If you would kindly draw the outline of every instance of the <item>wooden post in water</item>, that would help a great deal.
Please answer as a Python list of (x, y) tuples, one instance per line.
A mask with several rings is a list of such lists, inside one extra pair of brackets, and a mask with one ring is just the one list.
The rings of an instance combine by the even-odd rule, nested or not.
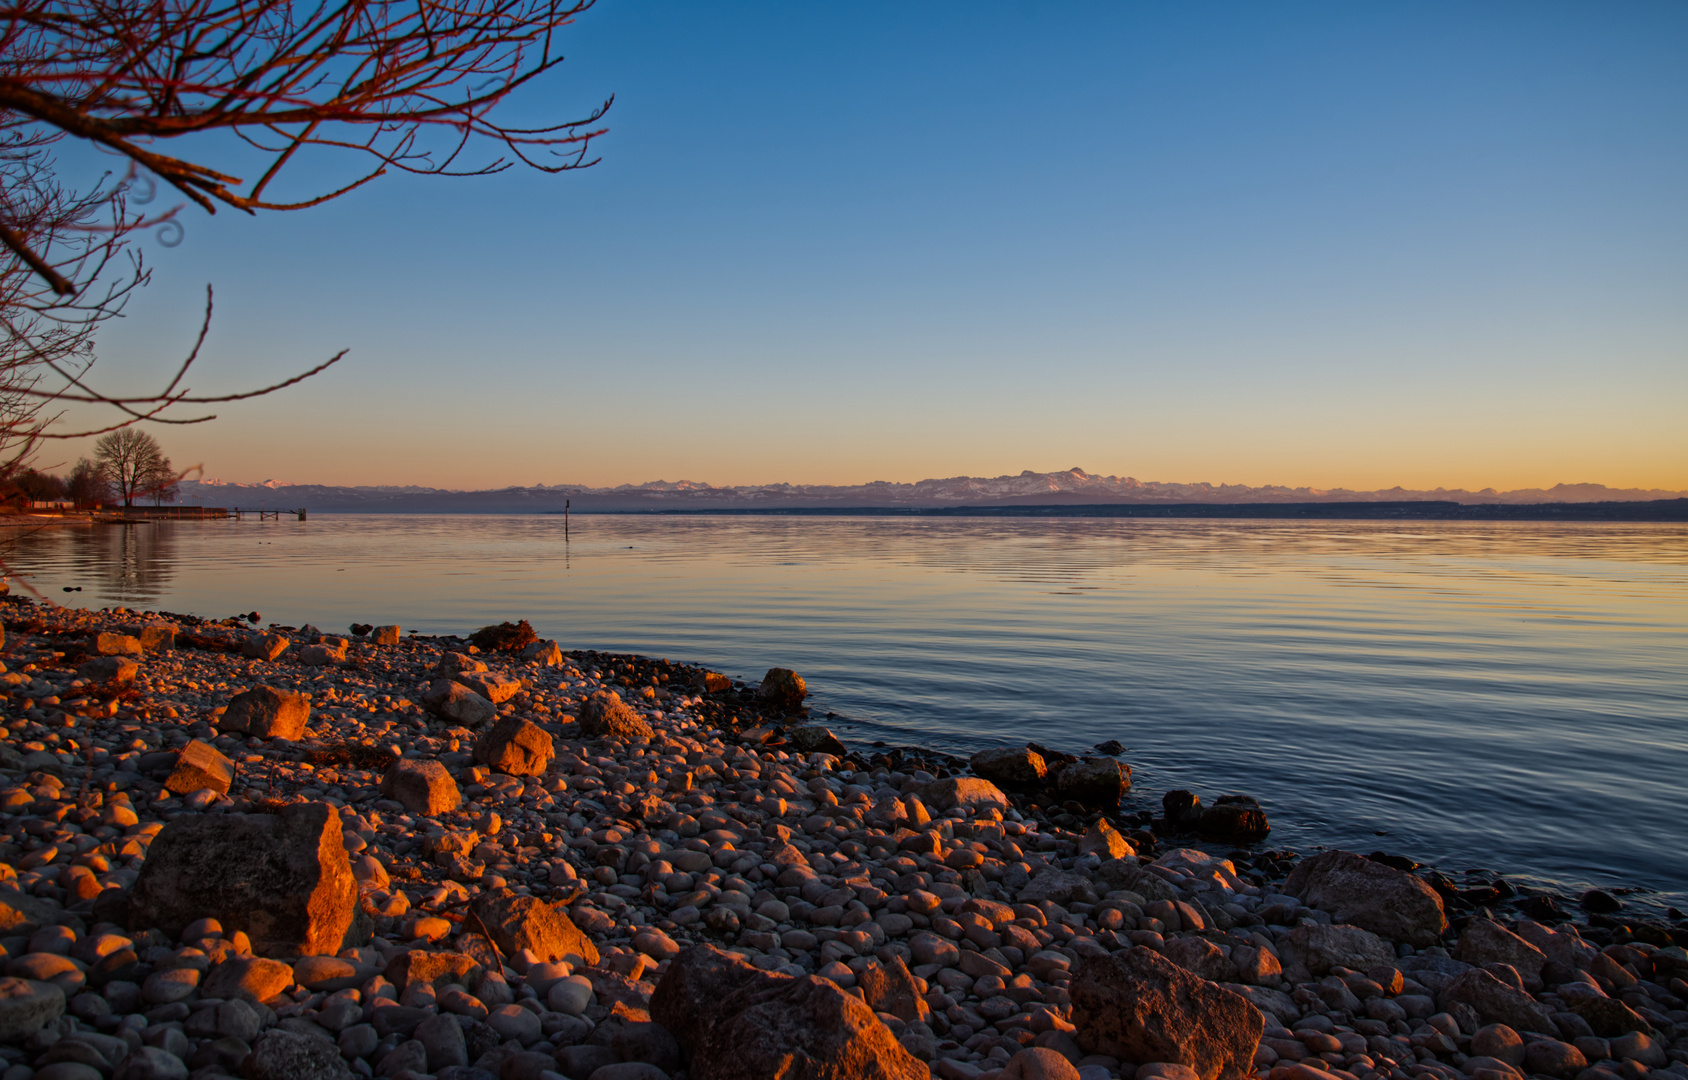
[(569, 538), (569, 514), (570, 500), (565, 498), (565, 543)]

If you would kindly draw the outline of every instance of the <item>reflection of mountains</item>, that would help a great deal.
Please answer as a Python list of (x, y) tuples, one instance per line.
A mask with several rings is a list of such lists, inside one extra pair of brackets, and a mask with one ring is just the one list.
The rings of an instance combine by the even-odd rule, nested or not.
[(177, 524), (168, 522), (152, 522), (147, 524), (96, 525), (88, 529), (63, 530), (70, 538), (69, 560), (80, 580), (98, 581), (101, 596), (118, 602), (149, 605), (158, 604), (175, 575)]

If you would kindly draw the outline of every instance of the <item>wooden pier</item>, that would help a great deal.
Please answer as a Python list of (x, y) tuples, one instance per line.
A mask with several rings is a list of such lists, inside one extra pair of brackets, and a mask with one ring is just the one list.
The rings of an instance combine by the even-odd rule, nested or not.
[(235, 519), (239, 520), (248, 515), (256, 515), (260, 521), (272, 519), (279, 521), (283, 515), (295, 516), (298, 521), (307, 521), (307, 512), (306, 508), (290, 509), (248, 509), (234, 508), (230, 513)]

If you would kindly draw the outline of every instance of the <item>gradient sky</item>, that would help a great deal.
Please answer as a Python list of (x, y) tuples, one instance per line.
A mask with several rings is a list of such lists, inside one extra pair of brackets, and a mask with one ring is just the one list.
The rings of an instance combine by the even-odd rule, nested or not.
[[(561, 119), (615, 94), (596, 168), (555, 177), (520, 171), (485, 180), (386, 178), (321, 209), (251, 219), (189, 210), (180, 247), (147, 246), (156, 281), (102, 342), (100, 369), (110, 390), (152, 386), (190, 344), (208, 281), (219, 306), (196, 387), (226, 390), (284, 376), (348, 347), (348, 361), (304, 387), (223, 411), (213, 425), (155, 430), (176, 462), (225, 480), (453, 486), (664, 480), (840, 483), (1071, 468), (1157, 480), (1374, 487), (1523, 487), (1575, 481), (1688, 489), (1688, 6), (1680, 3), (1019, 3), (689, 4), (603, 0), (568, 35), (569, 63), (515, 101), (510, 120)], [(293, 175), (296, 192), (329, 186), (345, 164), (323, 159)], [(195, 151), (215, 167), (246, 167), (223, 143)]]

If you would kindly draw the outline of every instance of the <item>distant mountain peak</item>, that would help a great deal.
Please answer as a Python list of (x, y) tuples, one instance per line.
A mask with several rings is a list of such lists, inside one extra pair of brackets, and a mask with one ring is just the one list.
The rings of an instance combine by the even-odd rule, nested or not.
[(1550, 502), (1636, 501), (1688, 497), (1688, 491), (1616, 489), (1593, 483), (1559, 483), (1548, 489), (1412, 490), (1400, 486), (1374, 491), (1283, 486), (1139, 481), (1131, 477), (1099, 476), (1076, 466), (1063, 472), (1031, 472), (987, 478), (963, 476), (912, 482), (875, 481), (857, 485), (808, 485), (783, 482), (719, 487), (700, 481), (656, 481), (599, 488), (563, 483), (469, 491), (416, 486), (341, 486), (290, 484), (271, 479), (255, 484), (238, 484), (216, 479), (182, 482), (182, 504), (234, 506), (256, 503), (353, 512), (530, 512), (562, 509), (565, 498), (578, 510), (691, 510), (811, 508), (914, 508), (1031, 505), (1424, 501), (1519, 504)]

